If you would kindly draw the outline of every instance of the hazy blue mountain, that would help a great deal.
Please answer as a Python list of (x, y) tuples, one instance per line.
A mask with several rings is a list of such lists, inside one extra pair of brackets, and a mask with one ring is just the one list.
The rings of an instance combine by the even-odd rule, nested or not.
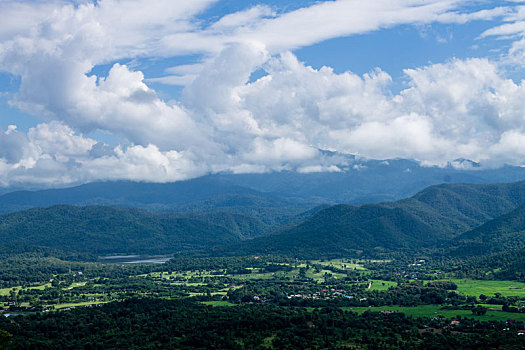
[[(136, 207), (156, 211), (191, 211), (208, 212), (225, 211), (245, 215), (251, 212), (259, 219), (270, 224), (276, 219), (272, 212), (285, 212), (287, 217), (295, 215), (309, 208), (322, 204), (353, 204), (376, 203), (384, 201), (394, 201), (411, 196), (431, 185), (446, 183), (471, 183), (476, 184), (519, 181), (525, 179), (525, 168), (508, 166), (497, 169), (481, 169), (476, 163), (466, 160), (456, 160), (452, 166), (442, 168), (432, 167), (423, 167), (414, 161), (400, 159), (383, 161), (375, 160), (363, 160), (347, 155), (338, 155), (341, 159), (340, 172), (303, 173), (287, 171), (264, 174), (222, 174), (205, 176), (200, 178), (172, 183), (160, 184), (124, 181), (92, 183), (69, 188), (34, 191), (18, 191), (0, 195), (0, 214), (36, 207), (43, 207), (61, 204), (84, 205), (103, 205)], [(469, 170), (461, 170), (456, 167), (464, 167)]]
[(0, 196), (0, 209), (3, 213), (33, 207), (43, 207), (58, 204), (97, 205), (116, 205), (142, 207), (149, 206), (160, 210), (172, 208), (177, 205), (211, 198), (225, 194), (251, 195), (260, 194), (254, 190), (209, 177), (205, 177), (194, 180), (163, 184), (122, 181), (92, 183), (74, 187), (61, 189), (52, 189), (36, 191), (17, 191)]
[(345, 171), (328, 173), (327, 172), (302, 174), (295, 172), (280, 172), (264, 174), (217, 175), (221, 179), (262, 192), (273, 192), (289, 198), (300, 198), (314, 200), (321, 200), (325, 203), (338, 204), (342, 203), (358, 205), (368, 203), (377, 203), (383, 201), (393, 201), (409, 197), (429, 186), (445, 183), (463, 183), (482, 184), (515, 182), (525, 179), (525, 168), (507, 166), (496, 169), (481, 169), (477, 164), (467, 160), (458, 160), (454, 162), (455, 166), (465, 166), (464, 171), (450, 165), (444, 168), (432, 167), (423, 167), (418, 162), (402, 159), (398, 159), (382, 161), (378, 160), (360, 160), (352, 158), (346, 166), (339, 166)]

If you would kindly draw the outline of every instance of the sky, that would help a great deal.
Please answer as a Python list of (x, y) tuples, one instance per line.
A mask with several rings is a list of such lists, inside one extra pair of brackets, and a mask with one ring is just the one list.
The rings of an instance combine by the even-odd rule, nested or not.
[(351, 154), (370, 159), (409, 158), (426, 166), (445, 166), (462, 157), (492, 168), (506, 165), (525, 166), (525, 6), (525, 1), (411, 0), (333, 0), (329, 1), (255, 0), (73, 0), (0, 0), (0, 186), (57, 186), (103, 180), (176, 181), (214, 173), (261, 173), (275, 171), (321, 172), (344, 171), (343, 158), (329, 154)]

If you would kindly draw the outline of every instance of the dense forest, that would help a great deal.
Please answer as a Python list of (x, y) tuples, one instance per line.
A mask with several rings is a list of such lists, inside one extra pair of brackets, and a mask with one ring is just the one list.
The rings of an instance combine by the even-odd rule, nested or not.
[(0, 319), (0, 328), (14, 335), (9, 349), (172, 349), (327, 349), (367, 348), (414, 349), (495, 349), (520, 349), (523, 345), (523, 338), (517, 335), (517, 326), (463, 319), (455, 325), (444, 319), (409, 318), (399, 313), (366, 312), (361, 315), (336, 308), (326, 308), (310, 310), (302, 308), (285, 308), (273, 306), (249, 305), (234, 307), (212, 307), (189, 301), (171, 301), (155, 299), (130, 299), (123, 302), (96, 307), (14, 318), (10, 320)]

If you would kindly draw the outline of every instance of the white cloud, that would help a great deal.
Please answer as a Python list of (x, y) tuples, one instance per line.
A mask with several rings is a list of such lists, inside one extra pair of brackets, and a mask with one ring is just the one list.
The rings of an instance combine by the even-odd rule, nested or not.
[(66, 1), (54, 1), (40, 1), (36, 2), (24, 1), (0, 1), (0, 12), (2, 20), (2, 26), (0, 26), (0, 42), (11, 39), (13, 36), (20, 35), (26, 35), (35, 30), (37, 26), (55, 11), (57, 7), (66, 5)]
[(29, 147), (29, 141), (26, 134), (16, 131), (16, 126), (10, 125), (5, 132), (1, 131), (0, 134), (0, 160), (7, 164), (8, 163), (12, 164), (17, 163), (24, 159), (30, 158), (33, 154), (35, 150)]
[(100, 153), (95, 157), (92, 151), (99, 145), (96, 141), (74, 133), (70, 128), (60, 123), (53, 122), (49, 124), (41, 124), (29, 130), (27, 134), (10, 129), (0, 134), (0, 149), (0, 184), (5, 185), (21, 183), (27, 183), (47, 185), (57, 185), (65, 183), (74, 183), (106, 179), (112, 179), (147, 180), (157, 182), (175, 181), (203, 175), (211, 170), (207, 165), (193, 160), (194, 156), (190, 152), (162, 151), (155, 145), (142, 146), (138, 145), (131, 145), (125, 148), (118, 146)]
[(436, 22), (449, 23), (457, 23), (462, 24), (473, 21), (485, 20), (486, 21), (501, 17), (508, 15), (512, 13), (512, 7), (495, 7), (495, 8), (480, 10), (481, 11), (469, 12), (463, 13), (454, 11), (450, 11), (439, 15)]
[(521, 34), (525, 32), (525, 21), (517, 21), (512, 23), (508, 23), (489, 29), (482, 33), (480, 37), (497, 36), (508, 36)]
[(332, 172), (340, 172), (342, 171), (339, 167), (335, 165), (327, 166), (317, 165), (313, 165), (315, 166), (307, 166), (298, 168), (297, 171), (300, 173), (313, 173)]
[(264, 42), (271, 51), (279, 51), (313, 44), (331, 38), (367, 32), (400, 24), (417, 23), (427, 23), (436, 20), (438, 16), (452, 10), (457, 5), (458, 1), (452, 1), (432, 0), (428, 1), (408, 0), (386, 0), (368, 1), (341, 0), (337, 1), (327, 1), (286, 13), (276, 18), (264, 20), (255, 28), (239, 28), (238, 37), (248, 40), (256, 40)]
[(261, 5), (257, 5), (246, 10), (226, 15), (210, 26), (211, 30), (219, 32), (227, 32), (241, 28), (251, 27), (259, 22), (263, 19), (268, 18), (273, 18), (277, 15), (269, 6)]
[(517, 6), (510, 7), (508, 12), (504, 18), (504, 23), (500, 24), (488, 29), (481, 33), (480, 38), (490, 37), (488, 36), (504, 37), (521, 36), (525, 31), (525, 6), (521, 5), (515, 5)]
[(511, 47), (508, 52), (508, 53), (504, 59), (504, 61), (516, 66), (521, 67), (519, 66), (524, 67), (525, 65), (525, 38), (522, 39), (514, 42), (513, 42)]
[[(303, 172), (338, 171), (345, 165), (343, 159), (319, 153), (318, 148), (330, 149), (377, 158), (403, 157), (420, 159), (427, 165), (441, 165), (452, 159), (467, 158), (495, 166), (505, 163), (522, 164), (525, 156), (521, 150), (525, 132), (525, 86), (505, 78), (495, 64), (485, 59), (457, 60), (406, 71), (409, 87), (394, 96), (388, 89), (391, 77), (379, 70), (361, 77), (349, 72), (338, 74), (326, 67), (317, 70), (307, 66), (290, 53), (268, 59), (265, 50), (257, 46), (236, 45), (229, 48), (205, 66), (198, 80), (185, 90), (184, 107), (167, 106), (142, 81), (142, 74), (128, 70), (125, 66), (115, 65), (107, 78), (88, 85), (91, 89), (84, 89), (85, 109), (96, 107), (97, 113), (86, 113), (84, 120), (106, 130), (113, 128), (131, 138), (137, 133), (138, 144), (112, 149), (76, 134), (64, 124), (53, 122), (37, 126), (25, 135), (9, 128), (0, 141), (19, 146), (9, 147), (11, 154), (2, 155), (2, 168), (11, 166), (5, 182), (29, 181), (51, 183), (58, 181), (87, 181), (99, 178), (162, 181), (173, 181), (216, 171), (248, 172), (293, 169)], [(263, 66), (269, 74), (252, 83), (247, 81), (251, 71)], [(89, 120), (96, 114), (101, 119)], [(168, 139), (171, 134), (181, 138)], [(56, 172), (63, 177), (53, 177)], [(143, 131), (137, 125), (149, 129)]]
[(246, 161), (264, 164), (270, 162), (274, 162), (278, 164), (286, 163), (311, 159), (318, 155), (318, 150), (288, 138), (280, 138), (273, 140), (269, 140), (261, 138), (257, 138), (253, 141), (251, 150), (244, 154), (243, 157)]
[(170, 76), (166, 76), (155, 78), (150, 78), (145, 80), (146, 83), (158, 83), (166, 85), (181, 86), (186, 86), (191, 84), (197, 77), (197, 75), (168, 75)]
[[(507, 79), (496, 63), (483, 59), (456, 60), (405, 71), (408, 87), (397, 95), (390, 91), (391, 77), (380, 68), (362, 76), (350, 72), (336, 73), (329, 67), (314, 69), (301, 62), (288, 50), (335, 37), (362, 33), (403, 24), (458, 23), (504, 16), (516, 28), (523, 10), (503, 7), (471, 12), (461, 10), (463, 2), (449, 0), (327, 1), (286, 13), (264, 6), (257, 6), (225, 16), (204, 29), (195, 16), (216, 2), (211, 0), (185, 1), (103, 0), (96, 3), (86, 2), (76, 6), (60, 2), (28, 2), (0, 1), (0, 9), (12, 17), (0, 31), (0, 70), (21, 78), (20, 89), (11, 101), (12, 105), (46, 120), (24, 134), (12, 128), (0, 133), (0, 183), (5, 184), (27, 182), (53, 184), (89, 181), (99, 179), (125, 179), (159, 181), (174, 181), (216, 171), (249, 172), (290, 169), (302, 172), (338, 171), (349, 165), (348, 160), (318, 152), (320, 148), (380, 158), (403, 157), (420, 159), (428, 164), (442, 164), (448, 160), (462, 157), (485, 161), (494, 165), (523, 163), (522, 143), (525, 132), (525, 85)], [(165, 69), (167, 76), (145, 79), (143, 73), (115, 61), (123, 58), (170, 57), (184, 53), (203, 54), (202, 62)], [(151, 82), (186, 86), (180, 101), (166, 102), (149, 86)], [(99, 130), (123, 137), (127, 143), (113, 147), (81, 135)], [(90, 73), (95, 65), (112, 64), (108, 76), (96, 76)], [(517, 61), (523, 57), (523, 42), (516, 42), (511, 52)], [(264, 68), (266, 76), (249, 83), (251, 73)], [(488, 30), (484, 35), (503, 35), (505, 28)], [(27, 20), (22, 26), (15, 21), (27, 10)]]

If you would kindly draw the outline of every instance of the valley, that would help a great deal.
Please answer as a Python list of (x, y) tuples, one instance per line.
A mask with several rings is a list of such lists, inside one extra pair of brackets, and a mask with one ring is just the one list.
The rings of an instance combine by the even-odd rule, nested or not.
[[(170, 308), (183, 304), (186, 310), (202, 310), (200, 305), (208, 307), (206, 314), (227, 312), (230, 316), (243, 314), (249, 309), (260, 317), (271, 310), (273, 317), (282, 313), (292, 312), (307, 320), (314, 314), (332, 314), (336, 309), (361, 323), (370, 317), (378, 317), (383, 320), (397, 315), (417, 329), (420, 335), (430, 331), (439, 333), (453, 331), (457, 334), (468, 333), (467, 341), (476, 343), (475, 332), (501, 332), (506, 336), (505, 344), (518, 344), (521, 338), (517, 338), (516, 327), (525, 322), (525, 282), (458, 278), (460, 271), (440, 267), (432, 261), (420, 259), (413, 263), (410, 259), (378, 260), (364, 259), (302, 260), (283, 257), (248, 257), (224, 258), (175, 258), (163, 264), (117, 264), (84, 263), (86, 267), (92, 264), (97, 265), (97, 270), (91, 270), (78, 266), (64, 274), (54, 274), (51, 280), (0, 289), (0, 306), (6, 317), (0, 318), (0, 328), (14, 334), (15, 344), (23, 348), (45, 343), (52, 347), (62, 344), (75, 346), (89, 340), (81, 335), (76, 341), (64, 342), (62, 336), (55, 339), (47, 335), (45, 341), (38, 332), (29, 334), (20, 331), (13, 327), (18, 324), (31, 328), (31, 322), (54, 321), (96, 313), (99, 319), (111, 307), (123, 307), (129, 310), (139, 305), (152, 313), (157, 301), (172, 303), (164, 306)], [(115, 340), (109, 333), (114, 326), (90, 339), (108, 345)], [(187, 330), (176, 345), (194, 341), (194, 331)], [(265, 349), (279, 348), (279, 340), (264, 337)], [(231, 337), (238, 345), (247, 340), (246, 334)], [(416, 344), (420, 336), (407, 337), (407, 344)], [(338, 341), (357, 339), (353, 336), (337, 336)], [(438, 337), (429, 341), (440, 343)], [(228, 329), (228, 324), (222, 324), (223, 329)], [(158, 329), (152, 333), (159, 336)], [(75, 325), (68, 331), (74, 332)], [(121, 316), (121, 322), (128, 322)], [(516, 325), (509, 327), (509, 321)]]
[[(96, 342), (103, 348), (125, 344), (126, 340), (141, 343), (122, 326), (141, 319), (152, 326), (146, 346), (193, 348), (197, 346), (230, 348), (277, 349), (293, 334), (303, 333), (301, 339), (324, 344), (380, 344), (386, 339), (378, 333), (380, 329), (401, 336), (400, 344), (422, 348), (428, 342), (441, 346), (450, 340), (481, 347), (487, 334), (512, 349), (524, 339), (516, 334), (525, 323), (525, 260), (523, 208), (525, 201), (525, 186), (523, 182), (479, 185), (467, 184), (446, 184), (429, 187), (411, 197), (397, 201), (355, 206), (346, 204), (314, 206), (308, 209), (282, 202), (271, 210), (236, 194), (227, 194), (228, 202), (202, 210), (181, 212), (162, 212), (127, 207), (63, 205), (33, 208), (0, 216), (0, 311), (0, 328), (11, 341), (8, 349), (40, 347), (76, 348), (87, 342)], [(218, 331), (207, 328), (206, 346), (199, 337), (194, 315), (186, 319), (158, 314), (159, 310), (175, 310), (181, 315), (190, 312), (203, 312), (211, 317), (201, 321)], [(106, 323), (95, 326), (95, 335), (88, 337), (78, 334), (84, 328), (73, 321), (78, 317)], [(41, 333), (46, 323), (69, 328), (65, 335)], [(180, 337), (161, 335), (168, 324)], [(353, 325), (346, 328), (331, 323), (338, 318)], [(235, 323), (239, 317), (249, 317), (243, 327)], [(299, 330), (298, 319), (307, 323), (306, 329)], [(403, 332), (395, 323), (410, 325)], [(367, 324), (368, 329), (359, 331), (357, 324)], [(231, 332), (224, 338), (218, 330)], [(255, 330), (249, 321), (260, 325)], [(267, 325), (259, 324), (268, 316)], [(125, 316), (117, 310), (128, 310)]]

